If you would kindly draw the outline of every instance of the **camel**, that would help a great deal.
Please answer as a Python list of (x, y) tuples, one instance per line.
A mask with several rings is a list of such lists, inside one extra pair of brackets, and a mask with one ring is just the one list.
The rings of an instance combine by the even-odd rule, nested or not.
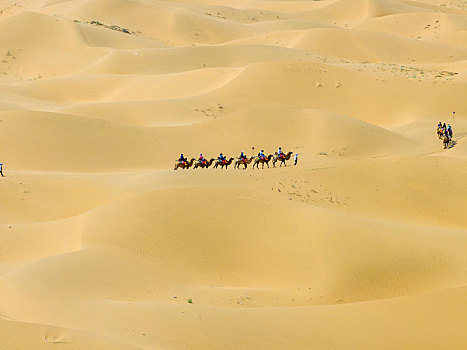
[(195, 162), (194, 166), (194, 170), (195, 169), (199, 167), (204, 168), (208, 169), (207, 168), (211, 166), (211, 165), (215, 160), (214, 158), (210, 158), (212, 159), (206, 161), (206, 165), (205, 163), (200, 163), (199, 161)]
[(443, 139), (444, 149), (450, 148), (449, 147), (449, 145), (451, 141), (451, 137), (450, 139), (449, 135), (446, 134)]
[(440, 140), (444, 135), (444, 130), (442, 128), (438, 128), (437, 130), (437, 134)]
[(286, 167), (286, 165), (285, 161), (290, 159), (290, 158), (293, 153), (293, 152), (290, 151), (282, 157), (278, 157), (280, 156), (276, 152), (273, 158), (273, 167), (275, 167), (275, 163), (278, 161), (280, 161), (280, 167), (281, 167), (283, 163)]
[(250, 164), (255, 157), (254, 156), (246, 159), (244, 159), (239, 158), (235, 161), (234, 166), (234, 170), (235, 168), (239, 169), (239, 167), (242, 163), (244, 165), (244, 169), (246, 169), (248, 164)]
[(221, 169), (225, 166), (226, 170), (229, 164), (230, 165), (234, 159), (232, 156), (229, 160), (225, 160), (222, 164), (219, 160), (216, 160), (214, 164), (214, 168), (217, 168), (220, 164), (221, 168)]
[(190, 168), (195, 160), (195, 158), (192, 158), (190, 161), (182, 163), (179, 163), (181, 162), (177, 160), (175, 163), (174, 170), (177, 170), (179, 168), (186, 169)]
[(273, 155), (268, 155), (263, 159), (259, 157), (255, 157), (253, 166), (253, 170), (255, 166), (259, 169), (259, 163), (262, 163), (262, 168), (264, 168), (264, 164), (265, 162), (269, 169), (269, 164), (268, 164), (271, 159), (272, 159)]

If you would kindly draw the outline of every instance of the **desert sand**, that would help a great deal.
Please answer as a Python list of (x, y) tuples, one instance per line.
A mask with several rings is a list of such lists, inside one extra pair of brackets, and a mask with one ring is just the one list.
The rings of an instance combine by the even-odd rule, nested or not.
[[(467, 349), (467, 1), (457, 0), (319, 0), (312, 1), (232, 0), (0, 0), (0, 158), (5, 176), (0, 178), (0, 349)], [(209, 159), (222, 153), (236, 158), (241, 151), (273, 153), (279, 147), (299, 155), (298, 165), (253, 169), (204, 169), (172, 170), (181, 152), (190, 159), (202, 153)], [(454, 131), (453, 145), (446, 150), (436, 134), (438, 121), (450, 123)]]

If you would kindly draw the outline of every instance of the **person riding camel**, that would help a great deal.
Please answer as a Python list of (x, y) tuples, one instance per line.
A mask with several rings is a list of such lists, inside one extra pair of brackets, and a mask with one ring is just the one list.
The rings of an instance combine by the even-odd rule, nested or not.
[(179, 159), (178, 160), (181, 164), (185, 164), (186, 166), (187, 160), (183, 155), (184, 154), (181, 154)]
[(442, 124), (440, 121), (438, 124), (438, 129), (441, 129), (442, 128)]
[(205, 158), (202, 154), (200, 154), (199, 159), (200, 160), (198, 160), (200, 164), (206, 164), (207, 162)]
[(285, 156), (285, 155), (282, 150), (280, 146), (277, 153), (280, 158), (284, 158)]
[(242, 151), (239, 158), (241, 159), (239, 160), (244, 162), (248, 159), (247, 158), (243, 151)]
[(259, 158), (264, 160), (265, 158), (264, 150), (261, 150), (258, 154), (258, 156)]
[(452, 133), (452, 129), (449, 123), (447, 127), (447, 131), (448, 133), (450, 138), (452, 138), (453, 132)]
[(444, 122), (442, 127), (445, 132), (446, 132), (446, 122), (445, 124)]
[(221, 164), (225, 164), (224, 163), (226, 159), (226, 157), (222, 154), (224, 153), (220, 153), (219, 157), (218, 158), (218, 159)]

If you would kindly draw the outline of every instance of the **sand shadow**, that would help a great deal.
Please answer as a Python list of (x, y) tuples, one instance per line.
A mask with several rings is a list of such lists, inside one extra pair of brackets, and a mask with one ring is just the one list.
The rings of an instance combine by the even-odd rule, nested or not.
[(452, 149), (457, 143), (457, 141), (453, 141), (455, 140), (451, 141), (447, 149)]

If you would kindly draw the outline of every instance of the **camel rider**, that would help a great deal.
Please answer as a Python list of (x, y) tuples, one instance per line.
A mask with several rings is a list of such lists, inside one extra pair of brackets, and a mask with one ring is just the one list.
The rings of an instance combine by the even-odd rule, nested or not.
[(246, 161), (247, 158), (243, 151), (242, 151), (240, 156), (240, 160), (242, 161)]
[(187, 160), (183, 155), (182, 153), (178, 161), (182, 164), (186, 164)]
[(202, 153), (199, 155), (199, 158), (198, 160), (202, 165), (203, 163), (206, 164), (206, 157), (205, 159)]
[(452, 129), (450, 125), (451, 124), (448, 124), (447, 129), (448, 135), (449, 133), (450, 138), (452, 138), (453, 132), (452, 133)]
[(258, 157), (261, 159), (265, 159), (265, 157), (264, 150), (262, 150), (258, 153)]
[(206, 160), (204, 156), (201, 154), (200, 153), (199, 159), (199, 163), (204, 164), (202, 163), (206, 164)]
[(438, 124), (438, 129), (441, 129), (442, 128), (442, 124), (440, 121)]
[(285, 155), (282, 150), (280, 146), (277, 153), (279, 157), (284, 158), (285, 156)]
[(218, 159), (220, 163), (224, 163), (226, 158), (225, 157), (222, 152), (219, 156)]
[(446, 132), (446, 122), (445, 124), (444, 122), (442, 127), (445, 132)]

